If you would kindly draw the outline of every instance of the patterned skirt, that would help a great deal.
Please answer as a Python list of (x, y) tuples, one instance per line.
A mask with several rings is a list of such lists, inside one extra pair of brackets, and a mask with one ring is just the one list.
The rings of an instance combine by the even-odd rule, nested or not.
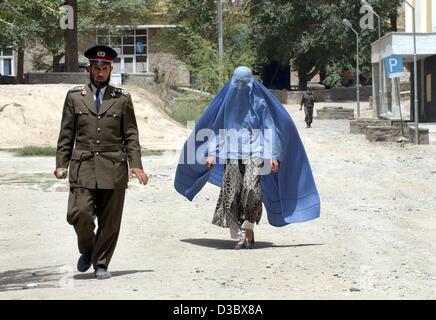
[(252, 224), (258, 224), (262, 215), (262, 204), (260, 182), (260, 171), (263, 166), (263, 159), (259, 158), (253, 158), (244, 160), (227, 160), (224, 171), (223, 183), (213, 218), (212, 223), (225, 228), (236, 229), (240, 229), (244, 222), (247, 221)]

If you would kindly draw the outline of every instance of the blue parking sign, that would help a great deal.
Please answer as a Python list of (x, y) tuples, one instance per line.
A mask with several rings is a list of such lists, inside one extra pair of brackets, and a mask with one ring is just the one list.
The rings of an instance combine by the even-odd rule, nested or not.
[(384, 58), (384, 60), (386, 73), (386, 77), (389, 79), (403, 76), (404, 72), (403, 57), (399, 55), (394, 55)]

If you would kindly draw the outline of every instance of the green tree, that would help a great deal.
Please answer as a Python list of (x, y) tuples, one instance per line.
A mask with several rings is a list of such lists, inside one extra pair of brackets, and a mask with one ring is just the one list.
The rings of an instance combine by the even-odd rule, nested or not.
[(78, 24), (78, 28), (82, 33), (98, 27), (105, 28), (112, 28), (115, 26), (125, 26), (130, 27), (142, 24), (150, 17), (157, 4), (156, 0), (112, 0), (108, 1), (96, 0), (78, 0), (79, 19)]
[[(194, 86), (199, 89), (212, 93), (217, 92), (224, 80), (228, 78), (235, 67), (241, 65), (253, 66), (255, 62), (255, 51), (251, 36), (251, 31), (249, 27), (249, 2), (239, 1), (232, 3), (224, 2), (223, 19), (224, 47), (223, 67), (219, 63), (218, 50), (217, 1), (207, 0), (192, 1), (186, 0), (174, 0), (169, 3), (169, 15), (172, 22), (178, 24), (179, 28), (169, 29), (164, 32), (164, 43), (171, 48), (176, 57), (188, 66)], [(220, 67), (223, 75), (224, 79), (220, 79)]]
[[(43, 48), (34, 54), (32, 62), (35, 69), (48, 71), (61, 60), (65, 53), (69, 53), (66, 58), (66, 71), (77, 71), (78, 66), (77, 49), (77, 38), (86, 34), (97, 27), (112, 27), (116, 25), (133, 26), (146, 21), (157, 0), (115, 0), (109, 1), (93, 0), (89, 1), (81, 0), (66, 1), (62, 0), (5, 0), (0, 2), (0, 47), (11, 47), (18, 52), (18, 67), (17, 78), (21, 83), (23, 76), (24, 50), (37, 44)], [(60, 21), (64, 14), (60, 12), (60, 7), (65, 4), (73, 6), (75, 17), (74, 30), (61, 30)], [(52, 58), (52, 62), (47, 62), (44, 58), (49, 54)]]
[[(17, 82), (24, 82), (24, 50), (36, 43), (38, 31), (41, 33), (43, 22), (47, 19), (60, 16), (56, 0), (17, 0), (11, 1), (5, 0), (0, 3), (0, 47), (11, 47), (18, 53)], [(36, 21), (35, 17), (40, 17)]]
[[(355, 44), (354, 35), (341, 24), (342, 18), (347, 18), (354, 24), (355, 28), (360, 30), (359, 23), (361, 18), (360, 9), (360, 1), (324, 0), (299, 1), (295, 0), (253, 0), (251, 19), (254, 41), (258, 44), (257, 49), (258, 60), (264, 62), (276, 60), (283, 64), (287, 64), (291, 60), (299, 76), (300, 88), (304, 89), (317, 72), (325, 73), (327, 67), (333, 60), (342, 65), (351, 64), (355, 58), (355, 54), (349, 54), (355, 51)], [(382, 17), (389, 17), (391, 21), (395, 19), (400, 0), (378, 0), (371, 2), (373, 6)], [(361, 30), (363, 70), (369, 70), (370, 43), (377, 38), (377, 34), (368, 30)], [(384, 30), (389, 29), (385, 19), (383, 25)]]

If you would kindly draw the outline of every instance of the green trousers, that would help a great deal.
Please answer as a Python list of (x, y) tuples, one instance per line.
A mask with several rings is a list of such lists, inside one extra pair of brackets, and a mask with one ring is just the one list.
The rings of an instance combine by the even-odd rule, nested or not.
[[(100, 189), (70, 188), (68, 204), (67, 220), (69, 224), (73, 225), (77, 235), (79, 251), (82, 254), (92, 254), (92, 259), (94, 267), (99, 266), (107, 268), (113, 255), (119, 234), (126, 189)], [(98, 229), (95, 234), (95, 218), (97, 218)]]

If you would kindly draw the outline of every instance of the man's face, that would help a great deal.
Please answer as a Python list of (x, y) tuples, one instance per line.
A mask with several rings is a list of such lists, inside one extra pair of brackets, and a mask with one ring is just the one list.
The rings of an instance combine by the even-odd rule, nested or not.
[(112, 69), (112, 66), (108, 64), (104, 65), (99, 65), (91, 64), (90, 69), (89, 68), (91, 81), (96, 87), (105, 87), (108, 83), (109, 82)]

